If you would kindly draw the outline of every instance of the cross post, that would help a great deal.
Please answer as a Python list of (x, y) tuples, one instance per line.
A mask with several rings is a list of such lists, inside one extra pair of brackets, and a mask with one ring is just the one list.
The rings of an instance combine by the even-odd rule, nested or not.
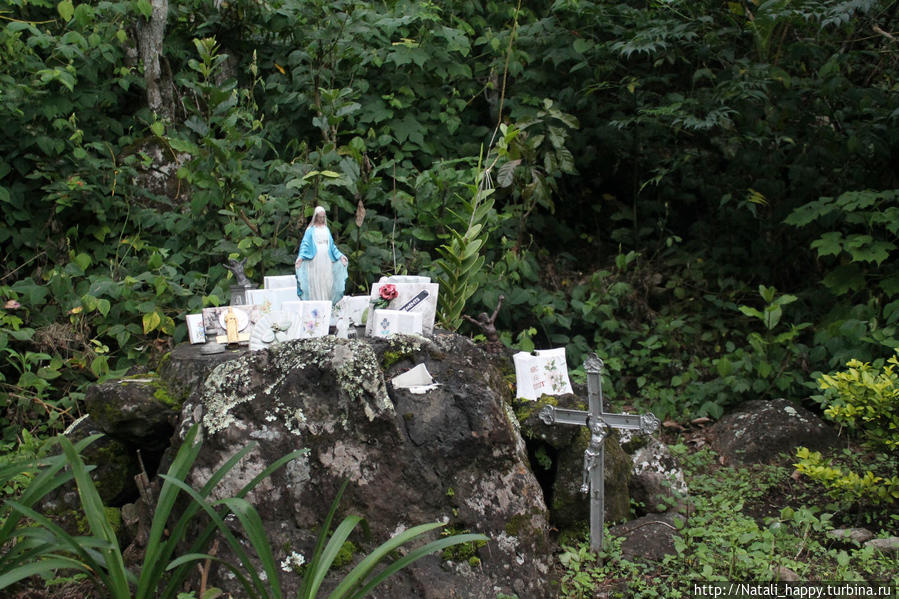
[(604, 509), (604, 441), (613, 429), (636, 430), (643, 434), (650, 434), (659, 428), (660, 423), (657, 417), (651, 413), (640, 415), (605, 413), (603, 407), (602, 384), (602, 374), (603, 362), (595, 353), (590, 353), (583, 364), (587, 377), (588, 411), (561, 409), (551, 405), (544, 406), (539, 415), (540, 419), (547, 425), (560, 424), (587, 426), (590, 433), (590, 440), (584, 454), (583, 481), (581, 488), (582, 493), (589, 494), (590, 502), (590, 551), (599, 552), (603, 547)]

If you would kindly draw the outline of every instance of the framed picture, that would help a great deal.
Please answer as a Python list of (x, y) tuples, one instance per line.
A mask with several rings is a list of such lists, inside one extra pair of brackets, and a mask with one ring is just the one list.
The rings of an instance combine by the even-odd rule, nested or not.
[(189, 314), (185, 316), (190, 344), (201, 344), (206, 342), (206, 337), (205, 328), (203, 322), (203, 314)]

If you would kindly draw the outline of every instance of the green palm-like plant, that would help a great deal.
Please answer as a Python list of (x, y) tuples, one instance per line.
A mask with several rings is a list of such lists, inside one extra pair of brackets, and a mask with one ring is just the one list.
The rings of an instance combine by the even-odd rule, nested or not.
[[(466, 534), (446, 536), (412, 550), (376, 572), (376, 568), (394, 551), (421, 538), (429, 532), (444, 525), (440, 521), (417, 526), (395, 535), (368, 554), (345, 576), (327, 597), (331, 599), (360, 599), (366, 596), (380, 583), (421, 558), (454, 545), (488, 540), (482, 534)], [(189, 562), (208, 559), (221, 563), (235, 574), (249, 597), (271, 599), (281, 599), (283, 595), (277, 576), (276, 563), (267, 541), (261, 520), (253, 507), (244, 501), (222, 500), (228, 504), (239, 519), (270, 584), (255, 574), (256, 568), (245, 551), (235, 539), (226, 534), (226, 541), (242, 563), (242, 568), (209, 554), (188, 554), (170, 564), (170, 568)], [(351, 533), (363, 519), (355, 514), (344, 518), (329, 538), (328, 533), (347, 484), (345, 481), (339, 491), (322, 526), (312, 558), (306, 569), (297, 595), (297, 599), (315, 599), (320, 597), (319, 590), (336, 557)], [(175, 482), (194, 498), (213, 519), (217, 518), (214, 504), (210, 504), (194, 493), (182, 483)]]
[[(395, 560), (375, 574), (375, 568), (393, 551), (423, 537), (430, 531), (444, 526), (440, 521), (416, 526), (395, 535), (380, 545), (357, 564), (328, 596), (328, 599), (360, 599), (366, 596), (381, 582), (423, 557), (451, 546), (471, 542), (486, 541), (487, 537), (481, 534), (467, 534), (451, 535), (428, 543)], [(337, 554), (349, 535), (362, 520), (359, 516), (352, 515), (345, 518), (328, 540), (327, 534), (346, 486), (345, 481), (335, 499), (320, 533), (315, 550), (298, 593), (298, 599), (313, 599), (318, 597), (318, 590)]]
[[(225, 510), (215, 511), (205, 499), (224, 477), (256, 444), (249, 444), (224, 463), (198, 492), (184, 482), (202, 446), (196, 439), (199, 428), (195, 425), (188, 432), (164, 480), (155, 509), (143, 562), (138, 576), (126, 568), (115, 533), (106, 516), (103, 504), (79, 452), (98, 436), (89, 437), (76, 445), (64, 437), (57, 438), (64, 454), (48, 458), (38, 468), (38, 473), (17, 501), (6, 501), (11, 511), (0, 529), (0, 541), (7, 549), (0, 557), (0, 589), (33, 575), (51, 575), (62, 568), (87, 573), (115, 599), (147, 599), (158, 596), (174, 598), (187, 576), (189, 563), (196, 560), (218, 530), (233, 547), (240, 547), (223, 520), (227, 512), (234, 512), (243, 523), (249, 504), (242, 498), (268, 475), (306, 450), (298, 450), (280, 458), (243, 487), (236, 496), (215, 502)], [(72, 536), (46, 516), (35, 511), (33, 506), (50, 492), (74, 478), (91, 536)], [(186, 541), (192, 523), (202, 508), (212, 519), (190, 545), (187, 556), (173, 558), (179, 546)], [(175, 523), (169, 528), (178, 494), (183, 490), (192, 498)], [(14, 464), (0, 471), (0, 480), (27, 471), (27, 464)], [(250, 569), (257, 584), (261, 584), (254, 570)], [(70, 466), (70, 471), (60, 472), (65, 465)]]

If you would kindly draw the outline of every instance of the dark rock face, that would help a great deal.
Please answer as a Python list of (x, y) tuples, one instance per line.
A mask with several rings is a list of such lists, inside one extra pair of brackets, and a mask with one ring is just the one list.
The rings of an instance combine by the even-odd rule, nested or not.
[(108, 435), (135, 446), (153, 451), (162, 451), (168, 446), (177, 414), (176, 406), (156, 377), (147, 375), (113, 381), (89, 387), (85, 399), (86, 407), (97, 427)]
[[(549, 484), (551, 488), (550, 514), (553, 525), (559, 528), (568, 528), (580, 526), (589, 519), (589, 498), (579, 491), (583, 481), (584, 452), (589, 442), (589, 432), (586, 427), (559, 424), (549, 425), (542, 422), (538, 416), (540, 411), (547, 401), (557, 402), (559, 408), (586, 410), (585, 403), (574, 394), (564, 395), (554, 399), (545, 397), (538, 401), (517, 401), (515, 405), (522, 432), (532, 445), (545, 445), (556, 457), (554, 461), (556, 469)], [(620, 447), (616, 432), (604, 441), (605, 454), (604, 487), (605, 520), (610, 523), (628, 518), (630, 505), (629, 482), (632, 475), (632, 462)]]
[(743, 404), (738, 412), (728, 414), (715, 424), (711, 431), (714, 439), (712, 447), (731, 463), (765, 463), (782, 452), (793, 454), (796, 447), (804, 446), (818, 451), (833, 445), (837, 435), (816, 416), (803, 408), (792, 405), (783, 398), (769, 401), (755, 400)]
[[(198, 488), (232, 454), (254, 440), (258, 444), (214, 491), (219, 497), (232, 495), (270, 463), (299, 447), (309, 451), (261, 483), (247, 498), (260, 511), (278, 561), (296, 552), (310, 558), (318, 530), (343, 479), (350, 479), (338, 516), (356, 513), (367, 518), (371, 535), (350, 537), (363, 555), (400, 530), (424, 522), (447, 520), (448, 530), (482, 532), (491, 540), (466, 558), (448, 562), (438, 555), (425, 558), (376, 589), (373, 597), (494, 598), (499, 592), (524, 597), (548, 597), (551, 559), (546, 509), (540, 487), (531, 473), (516, 421), (503, 400), (509, 389), (498, 373), (469, 341), (456, 335), (437, 335), (433, 341), (419, 337), (399, 336), (389, 340), (348, 340), (331, 337), (287, 342), (222, 363), (205, 380), (201, 394), (188, 394), (179, 428), (181, 435), (195, 422), (202, 423), (204, 445), (188, 482)], [(393, 388), (387, 379), (423, 362), (440, 387), (420, 394)], [(286, 595), (294, 594), (300, 577), (287, 572), (281, 581)], [(222, 570), (215, 573), (215, 583), (229, 591), (238, 589)], [(168, 372), (194, 372), (194, 367), (177, 363), (174, 355)]]
[[(91, 435), (104, 434), (80, 451), (84, 463), (95, 466), (90, 475), (105, 506), (118, 506), (137, 495), (137, 488), (133, 478), (140, 470), (134, 450), (115, 438), (105, 434), (88, 414), (76, 421), (63, 433), (73, 444)], [(75, 482), (69, 482), (48, 495), (42, 500), (44, 508), (51, 512), (62, 513), (66, 510), (80, 508), (81, 504)], [(75, 531), (80, 534), (85, 531)]]

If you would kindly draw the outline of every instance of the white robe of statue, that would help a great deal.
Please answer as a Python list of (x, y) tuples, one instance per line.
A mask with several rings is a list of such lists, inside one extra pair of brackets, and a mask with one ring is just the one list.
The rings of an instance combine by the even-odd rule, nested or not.
[(329, 254), (329, 240), (328, 229), (324, 226), (313, 226), (316, 249), (316, 253), (309, 266), (309, 282), (310, 290), (309, 297), (303, 297), (304, 300), (318, 301), (331, 300), (333, 281), (332, 263)]

